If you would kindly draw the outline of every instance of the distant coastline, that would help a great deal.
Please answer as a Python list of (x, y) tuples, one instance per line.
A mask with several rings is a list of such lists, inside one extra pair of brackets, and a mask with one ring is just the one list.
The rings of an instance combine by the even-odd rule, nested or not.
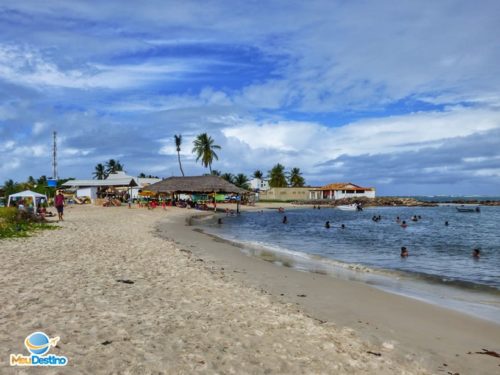
[(333, 206), (346, 205), (360, 202), (363, 207), (375, 207), (394, 206), (417, 207), (434, 207), (443, 204), (473, 204), (491, 206), (500, 206), (500, 196), (380, 196), (382, 197), (370, 198), (363, 197), (355, 198), (348, 198), (333, 200), (317, 200), (297, 201), (292, 203), (299, 205), (324, 205)]

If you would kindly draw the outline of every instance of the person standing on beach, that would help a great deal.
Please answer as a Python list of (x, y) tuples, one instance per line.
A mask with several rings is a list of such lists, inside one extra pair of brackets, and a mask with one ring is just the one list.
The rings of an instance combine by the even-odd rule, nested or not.
[(64, 203), (64, 196), (60, 190), (57, 193), (57, 194), (54, 199), (54, 204), (56, 209), (58, 213), (58, 221), (64, 221), (63, 217)]

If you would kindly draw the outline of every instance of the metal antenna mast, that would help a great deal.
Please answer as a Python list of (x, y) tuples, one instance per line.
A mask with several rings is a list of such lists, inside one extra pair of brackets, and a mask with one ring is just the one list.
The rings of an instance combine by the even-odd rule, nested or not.
[(57, 136), (57, 132), (55, 130), (53, 133), (53, 154), (52, 152), (53, 159), (52, 163), (53, 171), (52, 173), (53, 179), (57, 180), (58, 179), (57, 170), (57, 139), (56, 141)]

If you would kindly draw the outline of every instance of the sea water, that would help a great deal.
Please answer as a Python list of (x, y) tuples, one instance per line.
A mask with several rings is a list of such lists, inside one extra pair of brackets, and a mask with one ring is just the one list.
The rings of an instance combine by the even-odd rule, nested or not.
[[(214, 222), (204, 224), (204, 230), (228, 240), (238, 242), (247, 252), (258, 256), (264, 254), (264, 259), (302, 270), (322, 273), (369, 283), (386, 290), (466, 312), (500, 323), (500, 207), (481, 206), (481, 212), (459, 213), (454, 205), (434, 207), (385, 207), (367, 208), (361, 212), (343, 211), (333, 208), (315, 209), (311, 208), (293, 209), (280, 213), (275, 210), (265, 210), (261, 212), (247, 212), (240, 215), (224, 217), (222, 226)], [(481, 248), (481, 256), (478, 260), (471, 256), (473, 248)], [(409, 250), (409, 257), (401, 259), (400, 252), (403, 245)], [(395, 220), (406, 221), (408, 227), (404, 228)], [(421, 217), (418, 221), (411, 221), (412, 216)], [(371, 218), (381, 215), (381, 220), (375, 221)], [(286, 214), (288, 223), (283, 225), (283, 218)], [(330, 229), (325, 228), (326, 221), (330, 222)]]

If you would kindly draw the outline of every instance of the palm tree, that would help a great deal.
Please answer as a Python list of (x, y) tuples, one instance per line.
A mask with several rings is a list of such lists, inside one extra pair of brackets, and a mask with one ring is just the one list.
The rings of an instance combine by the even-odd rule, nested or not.
[(290, 172), (289, 178), (289, 182), (291, 187), (303, 187), (305, 184), (305, 179), (303, 178), (299, 168), (292, 168)]
[(115, 161), (114, 159), (110, 159), (106, 164), (106, 174), (108, 175), (112, 173), (116, 173), (118, 171), (123, 171), (124, 166), (117, 160)]
[(95, 170), (93, 173), (93, 178), (95, 179), (102, 180), (106, 178), (108, 174), (107, 174), (105, 166), (101, 163), (100, 163), (95, 166)]
[(5, 197), (6, 197), (19, 191), (20, 191), (19, 184), (15, 182), (11, 179), (8, 180), (4, 182), (4, 187)]
[(218, 161), (218, 156), (214, 150), (217, 149), (221, 149), (220, 145), (215, 145), (213, 139), (204, 132), (196, 137), (193, 143), (195, 148), (191, 151), (197, 155), (196, 162), (201, 158), (202, 165), (209, 168), (210, 174), (212, 170), (211, 167), (214, 158)]
[(287, 183), (285, 174), (284, 169), (285, 171), (285, 167), (279, 163), (278, 162), (269, 172), (269, 186), (272, 187), (287, 187)]
[(221, 179), (222, 178), (227, 181), (231, 183), (235, 182), (234, 181), (234, 175), (230, 173), (225, 173), (221, 175)]
[(183, 169), (181, 163), (180, 156), (180, 152), (181, 148), (180, 147), (182, 143), (182, 135), (178, 134), (180, 135), (174, 135), (175, 145), (176, 145), (176, 149), (178, 156), (178, 161), (181, 173), (184, 178), (184, 174)]
[(263, 172), (259, 170), (255, 170), (253, 174), (253, 178), (259, 179), (262, 180), (263, 178)]
[(234, 178), (233, 182), (235, 185), (243, 189), (249, 190), (250, 188), (249, 184), (248, 183), (248, 178), (245, 174), (241, 173), (240, 173)]

